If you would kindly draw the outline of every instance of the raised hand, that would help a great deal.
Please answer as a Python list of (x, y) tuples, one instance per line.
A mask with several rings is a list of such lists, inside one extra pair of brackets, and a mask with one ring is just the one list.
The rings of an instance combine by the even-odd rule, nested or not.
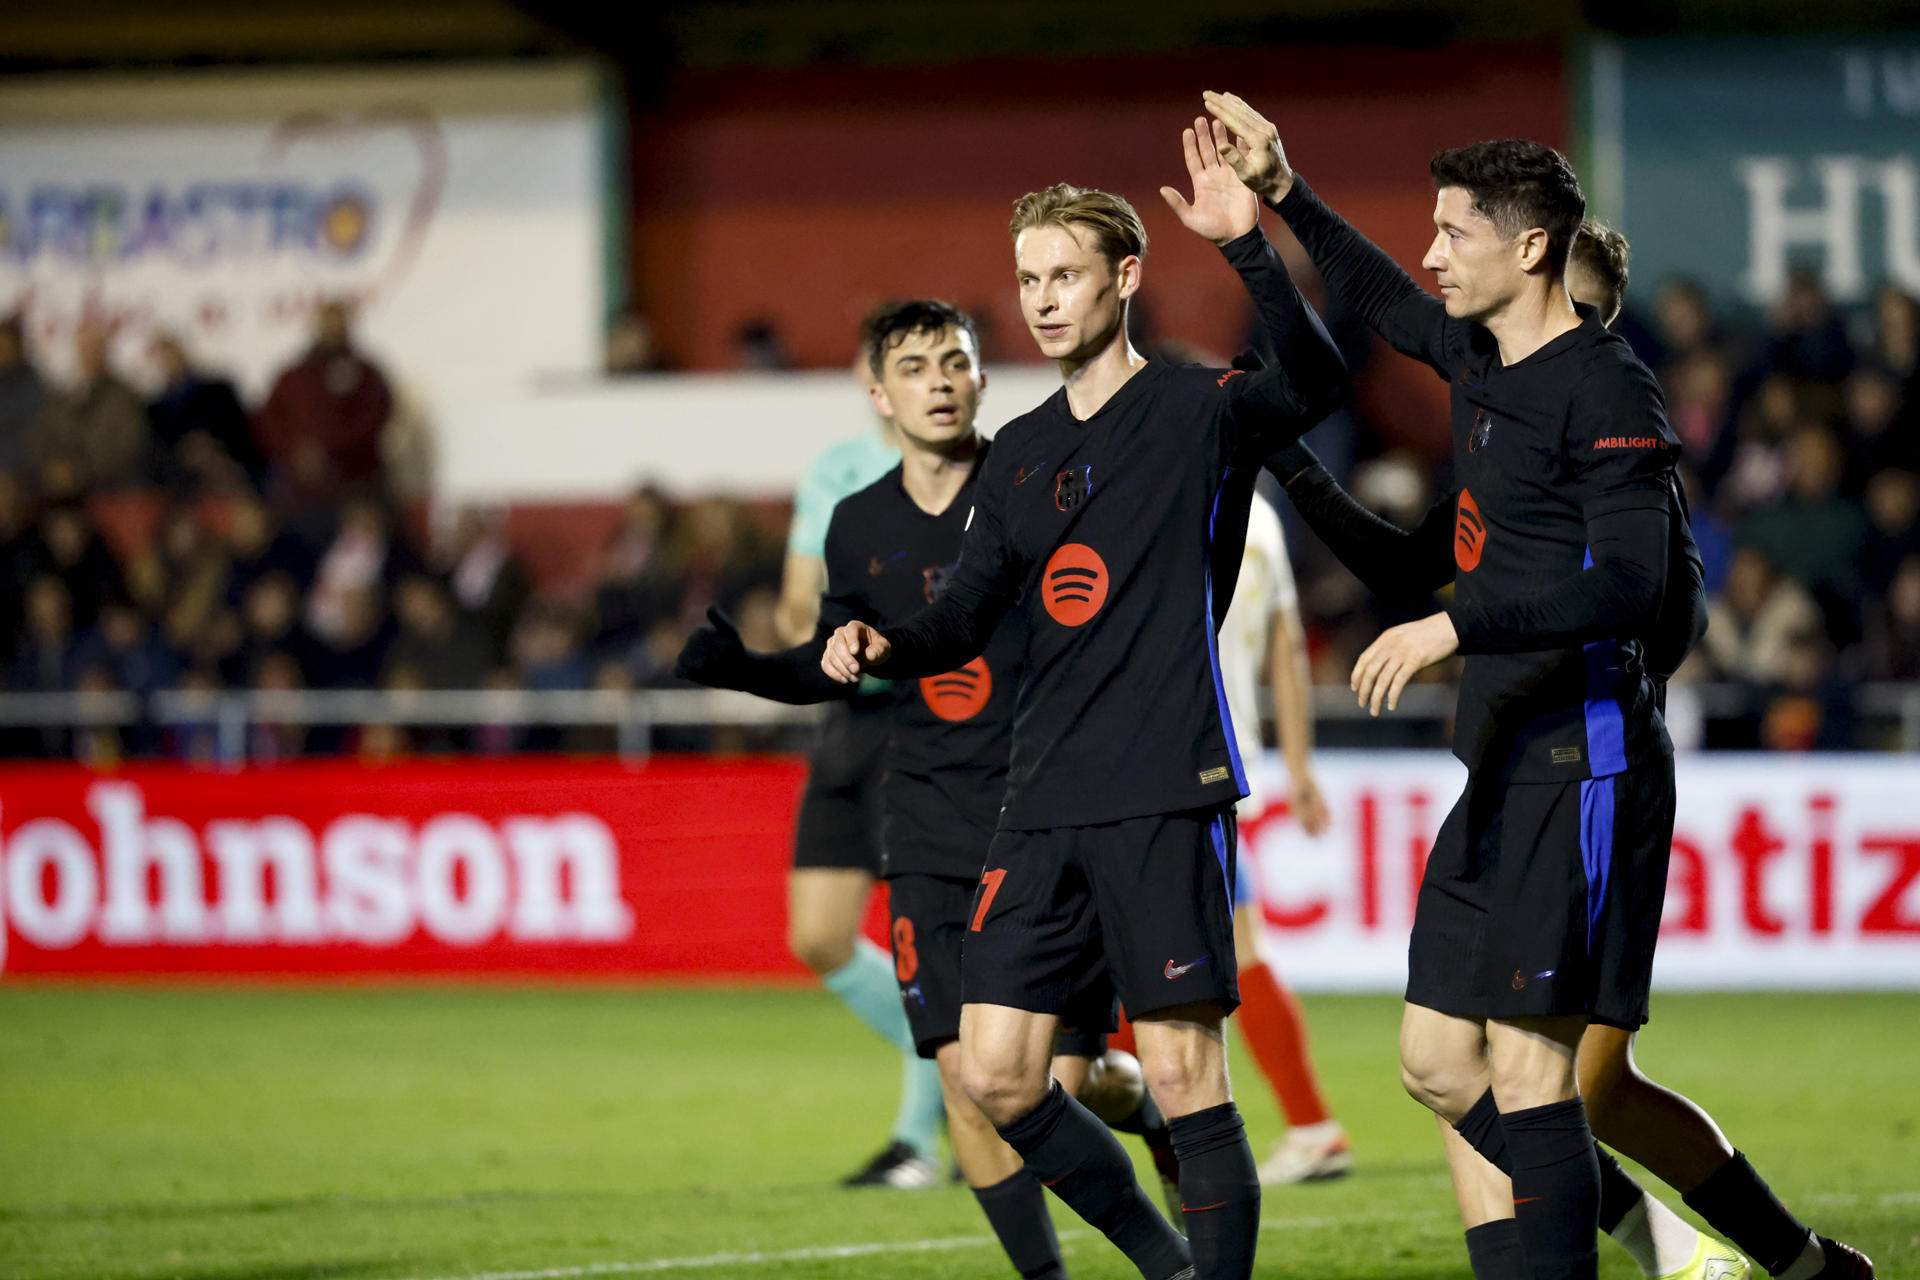
[(1192, 126), (1182, 131), (1185, 158), (1194, 193), (1191, 202), (1172, 187), (1161, 187), (1161, 193), (1185, 227), (1222, 245), (1252, 230), (1259, 220), (1259, 199), (1223, 161), (1218, 148), (1228, 140), (1226, 130), (1218, 124), (1197, 117)]
[(1276, 203), (1285, 197), (1291, 189), (1295, 175), (1286, 158), (1276, 126), (1236, 95), (1208, 90), (1203, 93), (1203, 101), (1217, 127), (1223, 127), (1232, 137), (1216, 147), (1220, 158), (1248, 188), (1261, 198)]
[(738, 673), (747, 653), (737, 629), (729, 618), (715, 606), (707, 610), (708, 625), (696, 628), (689, 636), (675, 664), (674, 676), (712, 688), (735, 688)]
[(861, 675), (884, 663), (891, 650), (890, 642), (867, 623), (856, 620), (843, 625), (829, 637), (821, 659), (822, 670), (831, 678), (842, 684), (856, 683)]

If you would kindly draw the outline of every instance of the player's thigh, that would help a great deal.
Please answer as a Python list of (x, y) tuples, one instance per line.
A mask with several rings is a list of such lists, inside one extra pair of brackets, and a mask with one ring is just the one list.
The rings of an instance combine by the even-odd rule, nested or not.
[(1484, 1018), (1488, 999), (1479, 977), (1490, 906), (1489, 891), (1498, 857), (1498, 805), (1488, 803), (1489, 788), (1476, 788), (1471, 781), (1443, 821), (1425, 864), (1408, 945), (1408, 980), (1404, 998), (1411, 1005), (1464, 1018)]
[(998, 831), (992, 839), (963, 933), (962, 973), (963, 1003), (1011, 1007), (1058, 1018), (1071, 1012), (1075, 999), (1102, 971), (1099, 921), (1080, 858), (1076, 831)]
[(1620, 1086), (1636, 1072), (1633, 1057), (1634, 1030), (1599, 1022), (1591, 1022), (1582, 1034), (1577, 1053), (1577, 1076), (1581, 1095), (1586, 1100), (1590, 1113), (1604, 1110)]
[(1503, 1113), (1565, 1101), (1577, 1095), (1576, 1060), (1579, 1042), (1587, 1024), (1586, 1015), (1526, 1016), (1487, 1022), (1488, 1059), (1496, 1102)]
[(1052, 1043), (1059, 1022), (1057, 1015), (1002, 1005), (968, 1003), (962, 1007), (960, 1034), (962, 1084), (968, 1096), (996, 1125), (1005, 1125), (1035, 1107), (1048, 1091)]
[(1137, 1024), (1157, 1010), (1203, 1004), (1215, 1004), (1223, 1015), (1237, 1006), (1239, 1000), (1232, 899), (1235, 859), (1235, 828), (1230, 808), (1154, 815), (1083, 829), (1084, 863), (1096, 906), (1105, 962), (1123, 1006)]
[(1224, 1031), (1226, 1009), (1214, 1000), (1157, 1009), (1136, 1018), (1134, 1024), (1139, 1059), (1146, 1084), (1162, 1112), (1170, 1119), (1224, 1103), (1231, 1099)]
[(840, 967), (851, 958), (876, 878), (868, 871), (854, 868), (798, 867), (791, 869), (788, 880), (789, 940), (794, 954), (816, 971), (824, 974)]
[(1410, 1002), (1404, 1004), (1399, 1036), (1399, 1047), (1403, 1084), (1410, 1094), (1448, 1121), (1457, 1120), (1486, 1090), (1490, 1082), (1487, 1052), (1487, 1027), (1483, 1021)]

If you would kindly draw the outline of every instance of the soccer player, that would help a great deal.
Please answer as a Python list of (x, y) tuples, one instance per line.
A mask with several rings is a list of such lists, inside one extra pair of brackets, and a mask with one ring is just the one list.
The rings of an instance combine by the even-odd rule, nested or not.
[[(891, 903), (894, 974), (918, 1053), (938, 1066), (956, 1161), (1017, 1270), (1030, 1280), (1054, 1280), (1065, 1275), (1041, 1186), (959, 1087), (960, 952), (978, 879), (1004, 791), (1023, 637), (1012, 621), (998, 630), (983, 652), (956, 670), (890, 688), (882, 845)], [(842, 699), (852, 691), (824, 675), (817, 659), (827, 633), (854, 616), (876, 623), (907, 619), (944, 590), (959, 557), (965, 516), (989, 447), (974, 429), (985, 381), (972, 320), (944, 302), (918, 300), (885, 305), (868, 317), (862, 344), (872, 363), (874, 403), (896, 428), (901, 464), (835, 506), (824, 545), (828, 587), (818, 610), (818, 632), (810, 642), (778, 655), (750, 655), (723, 616), (691, 637), (676, 670), (688, 678), (797, 704)], [(1092, 1110), (1120, 1126), (1163, 1142), (1160, 1125), (1131, 1060), (1106, 1057), (1102, 1032), (1112, 1024), (1113, 992), (1102, 980), (1075, 993), (1072, 1027), (1057, 1040), (1051, 1071)]]
[[(789, 948), (860, 1020), (902, 1052), (902, 1094), (889, 1141), (872, 1159), (845, 1180), (845, 1185), (921, 1189), (938, 1185), (937, 1136), (943, 1106), (934, 1065), (918, 1057), (898, 999), (888, 955), (859, 932), (881, 865), (879, 838), (881, 755), (888, 727), (888, 698), (870, 693), (829, 706), (813, 747), (794, 838), (794, 858), (788, 881)], [(812, 637), (825, 578), (825, 541), (834, 504), (893, 468), (900, 459), (891, 424), (882, 418), (875, 429), (829, 447), (812, 464), (795, 496), (776, 623), (783, 640), (795, 645)], [(862, 360), (855, 369), (865, 387), (871, 374)]]
[[(1289, 779), (1286, 801), (1290, 815), (1311, 838), (1321, 835), (1329, 825), (1327, 809), (1311, 769), (1312, 723), (1304, 634), (1281, 524), (1270, 503), (1256, 493), (1252, 499), (1237, 585), (1218, 638), (1222, 679), (1243, 762), (1263, 752), (1259, 698), (1262, 670), (1270, 680), (1279, 746)], [(1261, 957), (1257, 949), (1258, 903), (1251, 859), (1237, 859), (1235, 930), (1241, 1005), (1236, 1016), (1241, 1034), (1277, 1099), (1290, 1129), (1258, 1169), (1263, 1184), (1278, 1185), (1337, 1178), (1351, 1171), (1350, 1140), (1325, 1103), (1309, 1054), (1305, 1018), (1297, 997)], [(1250, 777), (1251, 792), (1237, 808), (1242, 833), (1265, 812), (1269, 802)]]
[[(1351, 682), (1363, 705), (1392, 708), (1411, 675), (1458, 650), (1467, 654), (1454, 748), (1471, 771), (1467, 790), (1438, 837), (1417, 906), (1401, 1044), (1407, 1088), (1488, 1159), (1510, 1171), (1517, 1230), (1503, 1237), (1500, 1258), (1475, 1255), (1476, 1273), (1592, 1276), (1602, 1174), (1576, 1085), (1578, 1048), (1591, 1023), (1630, 1032), (1643, 1023), (1674, 814), (1671, 748), (1659, 718), (1669, 603), (1676, 507), (1675, 442), (1651, 376), (1591, 310), (1576, 311), (1566, 292), (1567, 259), (1585, 208), (1576, 178), (1557, 152), (1518, 139), (1473, 145), (1435, 157), (1437, 235), (1425, 261), (1442, 285), (1438, 302), (1322, 204), (1288, 166), (1275, 128), (1236, 96), (1207, 94), (1208, 106), (1241, 140), (1224, 157), (1287, 221), (1335, 291), (1402, 352), (1426, 361), (1451, 382), (1457, 495), (1409, 533), (1356, 514), (1329, 520), (1328, 485), (1307, 471), (1289, 478), (1289, 495), (1350, 535), (1343, 558), (1398, 589), (1455, 583), (1447, 610), (1387, 632), (1359, 659)], [(1801, 1228), (1724, 1142), (1710, 1202), (1737, 1202), (1755, 1254), (1793, 1279), (1872, 1275), (1860, 1254)]]
[(1219, 243), (1257, 300), (1275, 359), (1257, 373), (1170, 367), (1141, 358), (1127, 339), (1128, 304), (1140, 287), (1146, 234), (1133, 207), (1117, 195), (1061, 184), (1020, 198), (1010, 224), (1022, 312), (1041, 351), (1058, 362), (1065, 386), (1002, 430), (976, 484), (961, 562), (942, 597), (908, 624), (883, 631), (856, 619), (835, 632), (820, 659), (829, 675), (848, 684), (868, 672), (896, 679), (935, 676), (976, 655), (1011, 611), (1027, 635), (1007, 791), (971, 916), (964, 952), (961, 1063), (964, 1089), (1038, 1177), (1154, 1280), (1189, 1272), (1189, 1250), (1142, 1193), (1123, 1150), (1092, 1114), (1048, 1081), (1049, 1046), (1072, 991), (1104, 967), (1134, 1022), (1141, 1064), (1174, 1140), (1193, 1274), (1206, 1278), (1250, 1276), (1258, 1228), (1258, 1172), (1227, 1082), (1222, 1023), (1239, 1000), (1232, 964), (1233, 807), (1247, 787), (1217, 671), (1216, 544), (1239, 544), (1258, 458), (1325, 415), (1329, 401), (1301, 398), (1295, 383), (1338, 387), (1339, 357), (1257, 229), (1259, 206), (1219, 162), (1215, 132), (1199, 120), (1183, 137), (1194, 196), (1162, 189), (1183, 224)]

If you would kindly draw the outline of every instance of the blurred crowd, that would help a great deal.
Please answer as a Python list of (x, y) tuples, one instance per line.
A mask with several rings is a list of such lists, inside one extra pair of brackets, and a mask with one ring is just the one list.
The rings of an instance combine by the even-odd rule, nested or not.
[[(665, 683), (683, 638), (711, 603), (728, 607), (754, 642), (771, 648), (784, 516), (715, 497), (678, 505), (651, 487), (634, 492), (611, 518), (591, 563), (543, 584), (509, 537), (509, 510), (472, 506), (436, 524), (394, 461), (395, 397), (379, 364), (355, 345), (348, 308), (331, 304), (318, 311), (311, 346), (281, 372), (260, 404), (246, 406), (230, 380), (196, 367), (179, 341), (162, 335), (152, 354), (163, 384), (145, 396), (110, 367), (108, 331), (84, 325), (75, 336), (77, 379), (56, 387), (38, 371), (17, 320), (0, 321), (0, 571), (12, 588), (0, 597), (0, 688), (15, 693), (361, 690), (627, 690)], [(608, 731), (504, 724), (463, 727), (249, 723), (237, 748), (212, 713), (173, 699), (175, 714), (83, 731), (52, 723), (0, 725), (0, 755), (112, 760), (130, 755), (206, 760), (242, 753), (252, 761), (342, 751), (372, 758), (452, 751), (611, 750)]]
[[(728, 608), (753, 646), (772, 649), (785, 508), (638, 489), (595, 527), (609, 530), (559, 575), (539, 573), (506, 508), (432, 512), (400, 434), (394, 393), (379, 363), (356, 344), (348, 307), (319, 308), (311, 342), (253, 406), (171, 337), (156, 338), (151, 355), (161, 383), (144, 395), (110, 367), (108, 332), (84, 325), (74, 337), (76, 380), (55, 386), (38, 371), (17, 321), (0, 321), (0, 563), (13, 590), (0, 597), (0, 678), (10, 693), (361, 690), (628, 690), (670, 685), (672, 657), (710, 604)], [(1685, 453), (1685, 476), (1711, 603), (1709, 634), (1676, 681), (1676, 736), (1712, 748), (1831, 749), (1890, 745), (1890, 731), (1862, 720), (1853, 695), (1863, 682), (1920, 681), (1920, 303), (1889, 287), (1853, 316), (1831, 305), (1815, 276), (1799, 275), (1761, 328), (1728, 326), (1695, 284), (1671, 280), (1617, 324), (1661, 378)], [(137, 723), (89, 730), (56, 725), (0, 725), (0, 754), (110, 760), (128, 755), (260, 759), (342, 751), (376, 759), (426, 752), (612, 749), (607, 730), (502, 724), (453, 727), (246, 722), (240, 747), (182, 698)], [(1342, 685), (1356, 653), (1398, 617), (1373, 600), (1296, 525), (1294, 552), (1318, 681)], [(1388, 447), (1363, 419), (1350, 415), (1313, 438), (1366, 504), (1409, 524), (1446, 488), (1445, 459)], [(646, 366), (651, 340), (637, 316), (609, 336), (633, 373)], [(734, 732), (656, 739), (657, 746), (728, 746), (766, 742)], [(1366, 339), (1329, 317), (1356, 365), (1366, 363)], [(1714, 686), (1709, 714), (1686, 711), (1686, 688)], [(777, 334), (742, 332), (743, 354), (778, 348)]]
[[(1800, 272), (1761, 326), (1741, 330), (1715, 314), (1702, 288), (1686, 279), (1664, 282), (1644, 312), (1630, 306), (1615, 325), (1662, 380), (1672, 425), (1683, 441), (1683, 472), (1710, 599), (1710, 631), (1675, 682), (1676, 691), (1708, 681), (1725, 686), (1691, 734), (1703, 745), (1728, 748), (1839, 749), (1887, 745), (1887, 734), (1861, 722), (1854, 695), (1861, 683), (1920, 680), (1920, 302), (1890, 285), (1877, 290), (1869, 305), (1849, 315), (1832, 304), (1815, 274)], [(1320, 679), (1340, 679), (1382, 624), (1404, 620), (1380, 614), (1345, 574), (1309, 555), (1306, 606), (1321, 630)], [(1430, 460), (1388, 451), (1368, 458), (1363, 425), (1352, 484), (1366, 502), (1407, 522), (1417, 519), (1445, 482)]]

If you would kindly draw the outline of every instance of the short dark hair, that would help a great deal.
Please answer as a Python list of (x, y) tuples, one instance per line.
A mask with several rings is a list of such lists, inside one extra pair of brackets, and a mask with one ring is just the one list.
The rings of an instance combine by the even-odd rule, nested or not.
[(1621, 309), (1629, 278), (1630, 247), (1624, 235), (1604, 222), (1594, 219), (1587, 219), (1582, 222), (1570, 254), (1570, 264), (1579, 266), (1593, 275), (1604, 292), (1601, 321), (1609, 327)]
[(1491, 220), (1504, 235), (1515, 236), (1536, 226), (1548, 234), (1548, 265), (1557, 274), (1564, 271), (1567, 257), (1585, 212), (1585, 197), (1570, 163), (1556, 150), (1526, 139), (1496, 139), (1436, 153), (1429, 165), (1436, 187), (1458, 186), (1471, 193), (1474, 209)]
[(972, 340), (977, 351), (979, 344), (977, 327), (971, 317), (951, 304), (934, 298), (886, 301), (870, 312), (861, 324), (861, 340), (871, 374), (877, 379), (882, 378), (886, 354), (914, 334), (937, 334), (950, 329), (965, 332)]

